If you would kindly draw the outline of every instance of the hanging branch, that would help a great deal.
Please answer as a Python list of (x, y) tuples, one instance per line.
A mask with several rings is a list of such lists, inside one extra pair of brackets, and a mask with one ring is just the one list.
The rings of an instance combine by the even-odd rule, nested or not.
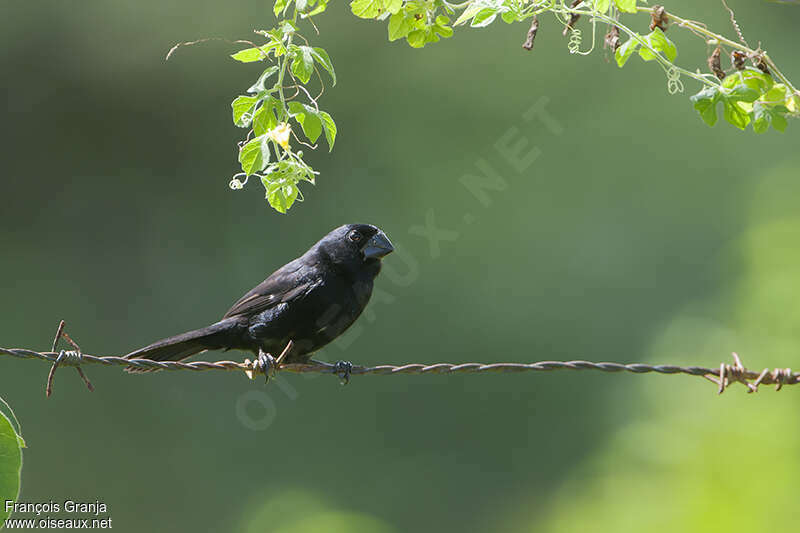
[[(603, 34), (605, 47), (612, 51), (616, 64), (622, 69), (634, 55), (661, 68), (668, 94), (684, 93), (684, 81), (693, 80), (700, 90), (688, 98), (703, 122), (712, 127), (718, 122), (718, 109), (721, 105), (723, 120), (744, 131), (749, 125), (756, 134), (772, 129), (783, 133), (790, 118), (800, 118), (800, 91), (761, 46), (750, 47), (733, 12), (723, 0), (721, 5), (728, 11), (735, 36), (731, 38), (710, 29), (706, 23), (674, 14), (668, 5), (643, 5), (643, 0), (466, 0), (455, 4), (445, 0), (349, 0), (350, 11), (358, 18), (386, 22), (388, 41), (404, 40), (415, 49), (452, 37), (457, 27), (483, 28), (496, 22), (530, 24), (521, 48), (531, 51), (540, 28), (540, 16), (552, 15), (567, 41), (567, 49), (571, 54), (590, 55)], [(272, 0), (275, 23), (270, 29), (254, 30), (265, 42), (254, 43), (249, 40), (227, 41), (249, 45), (231, 55), (234, 60), (252, 66), (259, 65), (255, 82), (231, 102), (233, 123), (246, 131), (237, 149), (241, 171), (232, 176), (228, 185), (233, 190), (242, 190), (252, 178), (263, 185), (269, 205), (282, 214), (304, 199), (299, 185), (316, 182), (319, 173), (307, 163), (304, 151), (317, 149), (324, 134), (329, 151), (333, 150), (338, 129), (330, 114), (320, 108), (319, 99), (328, 82), (337, 84), (332, 60), (324, 49), (313, 45), (303, 34), (320, 33), (315, 19), (326, 11), (330, 0)], [(671, 38), (680, 32), (696, 38), (695, 45), (716, 49), (708, 60), (709, 73), (701, 65), (681, 65), (678, 61), (678, 46)], [(217, 40), (208, 38), (176, 44), (167, 55), (168, 60), (179, 47)]]

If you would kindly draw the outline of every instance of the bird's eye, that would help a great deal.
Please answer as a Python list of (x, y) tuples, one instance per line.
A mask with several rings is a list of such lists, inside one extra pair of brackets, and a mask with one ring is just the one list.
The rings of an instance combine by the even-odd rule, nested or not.
[(353, 242), (359, 242), (362, 238), (362, 236), (356, 229), (349, 234), (349, 239)]

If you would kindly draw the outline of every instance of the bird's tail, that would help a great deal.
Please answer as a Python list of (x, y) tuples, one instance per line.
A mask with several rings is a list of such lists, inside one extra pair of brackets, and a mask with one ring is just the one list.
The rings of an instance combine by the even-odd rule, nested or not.
[[(232, 328), (236, 327), (237, 323), (236, 319), (226, 319), (206, 327), (163, 339), (125, 355), (126, 359), (148, 359), (156, 361), (178, 361), (210, 349), (218, 349), (226, 346), (225, 339), (230, 335)], [(130, 373), (139, 373), (156, 371), (159, 369), (142, 369), (129, 367), (124, 370)]]

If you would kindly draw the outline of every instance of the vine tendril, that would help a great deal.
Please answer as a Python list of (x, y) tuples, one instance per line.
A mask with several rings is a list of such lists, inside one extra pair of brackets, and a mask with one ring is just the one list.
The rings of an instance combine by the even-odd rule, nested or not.
[(684, 92), (684, 84), (680, 78), (681, 74), (679, 70), (674, 66), (664, 69), (667, 77), (667, 86), (669, 94), (673, 95)]
[(582, 42), (582, 32), (580, 29), (574, 28), (570, 32), (569, 36), (568, 49), (571, 54), (580, 53), (580, 49)]

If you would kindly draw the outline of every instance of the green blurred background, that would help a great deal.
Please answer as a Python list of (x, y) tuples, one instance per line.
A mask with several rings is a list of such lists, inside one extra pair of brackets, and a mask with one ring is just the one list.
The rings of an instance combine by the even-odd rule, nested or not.
[[(175, 42), (205, 37), (246, 38), (275, 20), (266, 1), (94, 2), (4, 3), (0, 36), (6, 109), (3, 118), (0, 346), (47, 349), (59, 318), (88, 354), (117, 354), (217, 319), (239, 295), (338, 225), (359, 220), (379, 224), (399, 247), (376, 284), (380, 291), (356, 327), (321, 356), (360, 363), (577, 359), (715, 366), (737, 350), (750, 368), (799, 365), (800, 185), (797, 122), (784, 135), (743, 133), (726, 124), (706, 128), (687, 99), (699, 87), (685, 79), (688, 94), (669, 97), (661, 70), (635, 58), (621, 71), (598, 50), (588, 58), (570, 56), (554, 19), (544, 17), (533, 53), (520, 49), (528, 26), (497, 23), (486, 29), (457, 31), (455, 37), (418, 51), (386, 40), (386, 24), (357, 20), (341, 2), (320, 17), (317, 43), (330, 51), (340, 82), (321, 99), (340, 127), (335, 150), (309, 155), (321, 176), (286, 217), (269, 209), (257, 182), (238, 192), (227, 190), (241, 131), (231, 125), (229, 102), (257, 77), (259, 65), (239, 65), (226, 56), (239, 48), (216, 42), (180, 50), (166, 63), (163, 56)], [(22, 500), (99, 499), (109, 505), (115, 530), (233, 531), (758, 531), (797, 527), (800, 466), (799, 391), (763, 391), (751, 397), (738, 385), (720, 398), (705, 380), (685, 377), (561, 373), (504, 375), (356, 377), (344, 388), (333, 377), (285, 375), (268, 387), (233, 373), (177, 373), (131, 376), (112, 368), (87, 367), (97, 391), (90, 395), (72, 370), (59, 371), (53, 399), (43, 397), (46, 364), (0, 357), (0, 393), (16, 408), (26, 440)], [(796, 32), (800, 7), (730, 1), (750, 42), (760, 41), (796, 84), (800, 79)], [(458, 181), (486, 159), (509, 183), (485, 208)], [(493, 146), (509, 129), (542, 152), (530, 169), (516, 173)], [(718, 2), (671, 1), (666, 7), (731, 34), (727, 14)], [(438, 257), (412, 228), (424, 225), (427, 214), (459, 237), (441, 243)], [(672, 29), (684, 66), (703, 66), (706, 50), (701, 42)], [(544, 97), (563, 134), (521, 116)], [(244, 358), (244, 353), (212, 354), (207, 359)]]

